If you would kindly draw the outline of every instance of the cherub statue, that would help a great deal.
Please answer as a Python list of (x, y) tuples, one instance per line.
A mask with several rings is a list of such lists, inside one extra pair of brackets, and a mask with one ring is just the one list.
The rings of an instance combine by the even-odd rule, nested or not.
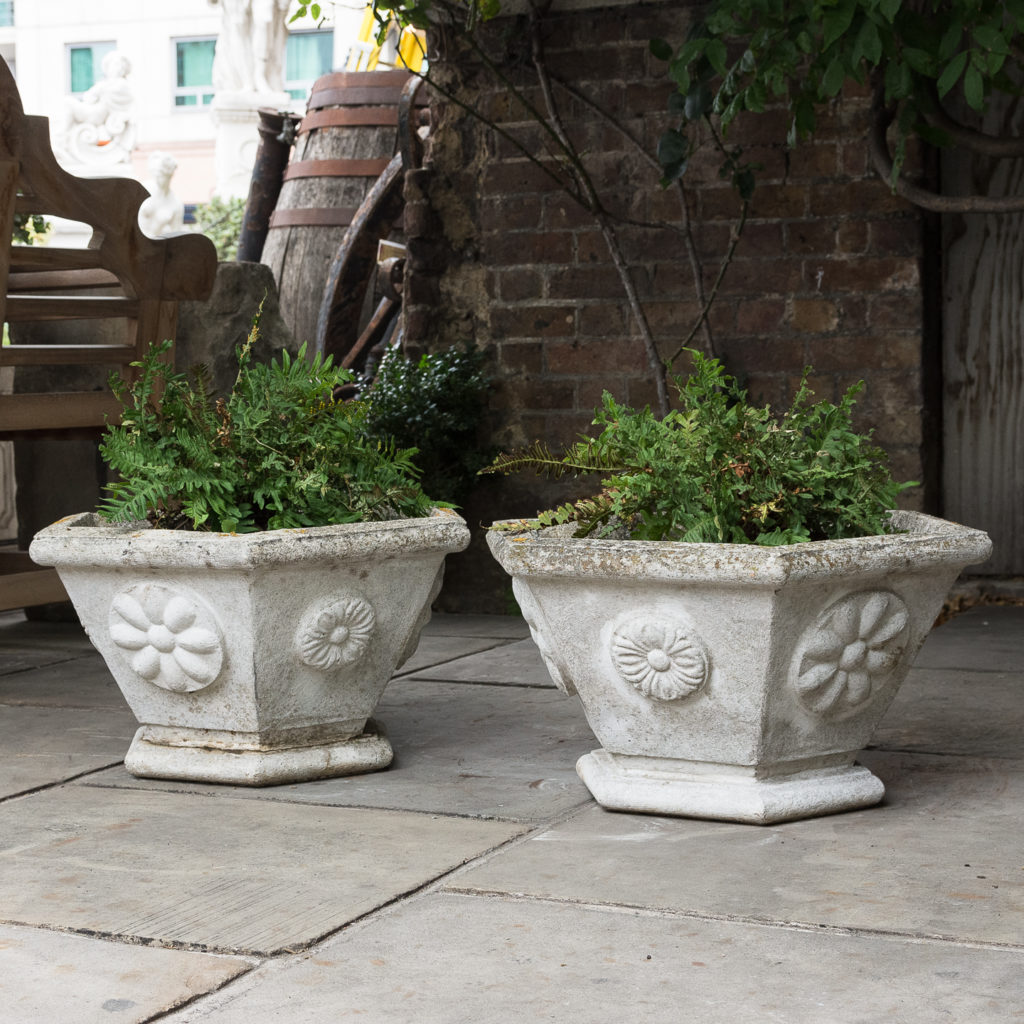
[(82, 95), (68, 97), (63, 113), (54, 133), (54, 151), (62, 162), (106, 167), (130, 163), (130, 155), (135, 143), (135, 125), (132, 108), (134, 99), (131, 85), (126, 81), (132, 65), (124, 54), (115, 50), (105, 55), (101, 65), (103, 77)]

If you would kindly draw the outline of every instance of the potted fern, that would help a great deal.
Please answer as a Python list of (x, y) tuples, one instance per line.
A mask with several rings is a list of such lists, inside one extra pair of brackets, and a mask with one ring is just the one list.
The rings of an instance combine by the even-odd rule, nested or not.
[(487, 536), (492, 552), (513, 579), (514, 592), (555, 683), (568, 694), (578, 693), (602, 749), (581, 757), (576, 770), (599, 802), (610, 809), (768, 823), (870, 806), (885, 794), (881, 781), (854, 761), (896, 693), (960, 569), (987, 557), (992, 545), (984, 533), (917, 513), (892, 510), (904, 485), (893, 483), (880, 450), (850, 426), (856, 387), (837, 405), (813, 401), (804, 380), (790, 408), (780, 416), (751, 404), (718, 362), (694, 354), (694, 375), (676, 382), (680, 407), (663, 418), (620, 406), (607, 393), (595, 419), (601, 432), (556, 456), (541, 446), (497, 458), (490, 472), (603, 473), (601, 492), (526, 520), (496, 523)]
[(111, 381), (124, 406), (121, 424), (109, 426), (100, 450), (119, 476), (98, 514), (74, 515), (39, 532), (29, 549), (35, 561), (56, 567), (93, 643), (101, 652), (141, 724), (124, 762), (135, 775), (260, 785), (371, 771), (388, 766), (393, 753), (382, 728), (369, 718), (394, 669), (413, 652), (441, 584), (444, 556), (467, 545), (468, 529), (452, 508), (428, 499), (417, 482), (412, 450), (398, 450), (367, 432), (365, 404), (335, 401), (334, 392), (351, 378), (328, 359), (282, 356), (269, 364), (251, 361), (257, 326), (239, 352), (239, 374), (230, 395), (214, 400), (201, 370), (190, 379), (167, 366), (169, 343), (155, 347), (137, 365), (136, 379)]

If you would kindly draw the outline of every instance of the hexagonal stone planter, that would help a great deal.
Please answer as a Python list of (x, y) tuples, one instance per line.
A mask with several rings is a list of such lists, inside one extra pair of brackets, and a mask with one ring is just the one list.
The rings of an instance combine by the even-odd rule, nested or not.
[(776, 547), (573, 539), (571, 525), (524, 533), (492, 532), (487, 536), (493, 554), (513, 579), (514, 592), (553, 679), (566, 694), (578, 693), (601, 748), (581, 758), (576, 769), (599, 803), (609, 809), (729, 820), (764, 824), (875, 805), (885, 795), (882, 781), (854, 761), (889, 706), (962, 567), (987, 558), (992, 546), (985, 533), (920, 514), (898, 511), (892, 515), (898, 534)]
[(392, 749), (380, 726), (368, 720), (392, 674), (414, 651), (442, 579), (445, 554), (465, 548), (470, 534), (459, 515), (437, 509), (432, 517), (236, 535), (152, 529), (106, 523), (91, 513), (63, 520), (38, 533), (29, 550), (35, 562), (55, 566), (95, 647), (100, 651), (141, 725), (124, 762), (138, 776), (256, 785), (267, 785), (378, 770), (391, 763)]

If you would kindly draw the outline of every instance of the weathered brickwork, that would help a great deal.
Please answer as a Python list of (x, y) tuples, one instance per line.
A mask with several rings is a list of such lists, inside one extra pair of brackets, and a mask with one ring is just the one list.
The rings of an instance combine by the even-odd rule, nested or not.
[[(746, 223), (709, 315), (715, 352), (758, 400), (785, 403), (807, 365), (817, 395), (835, 400), (850, 383), (865, 380), (856, 418), (889, 450), (897, 476), (933, 482), (938, 452), (931, 397), (934, 354), (928, 291), (933, 244), (928, 222), (873, 175), (862, 142), (868, 119), (868, 95), (851, 91), (824, 113), (814, 140), (787, 153), (782, 111), (737, 121), (726, 140), (762, 166)], [(411, 258), (407, 330), (413, 345), (430, 349), (470, 339), (492, 352), (497, 380), (488, 428), (493, 443), (507, 447), (535, 440), (568, 441), (587, 428), (603, 389), (634, 405), (654, 402), (655, 392), (621, 282), (595, 219), (501, 134), (483, 126), (448, 99), (433, 97), (434, 129), (427, 167), (411, 177), (408, 189)], [(559, 108), (606, 207), (612, 212), (630, 276), (663, 356), (678, 350), (699, 314), (679, 189), (662, 189), (648, 157), (628, 142), (613, 120), (652, 153), (667, 122), (665, 66), (649, 54), (649, 38), (683, 39), (693, 8), (674, 3), (565, 14), (548, 19), (543, 37), (551, 75), (592, 98), (611, 118), (602, 117), (555, 84)], [(713, 289), (742, 208), (735, 190), (719, 176), (720, 154), (708, 143), (692, 159), (684, 181), (694, 249), (705, 291)], [(544, 136), (513, 98), (464, 53), (453, 67), (436, 60), (434, 69), (465, 104), (487, 115), (544, 162)], [(486, 482), (468, 512), (480, 520), (526, 514), (567, 494), (566, 485), (542, 481)], [(505, 19), (495, 30), (493, 52), (534, 105), (544, 102), (531, 68), (526, 22)], [(932, 490), (922, 488), (907, 504), (929, 508)], [(486, 556), (468, 555), (474, 573), (486, 574)]]

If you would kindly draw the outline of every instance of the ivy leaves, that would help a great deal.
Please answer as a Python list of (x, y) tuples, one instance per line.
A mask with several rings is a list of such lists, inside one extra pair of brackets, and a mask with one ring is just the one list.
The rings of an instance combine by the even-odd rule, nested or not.
[(575, 443), (559, 458), (540, 445), (498, 458), (487, 471), (507, 473), (529, 469), (555, 476), (597, 472), (606, 474), (599, 493), (545, 512), (513, 528), (531, 528), (575, 522), (576, 536), (626, 534), (632, 539), (743, 543), (771, 545), (885, 533), (899, 493), (912, 484), (896, 484), (889, 474), (884, 453), (851, 427), (851, 416), (859, 386), (850, 389), (838, 405), (814, 401), (804, 380), (789, 409), (777, 418), (768, 407), (754, 407), (719, 363), (693, 352), (694, 374), (687, 380), (676, 379), (680, 407), (659, 420), (648, 408), (639, 411), (618, 404), (607, 391), (593, 423), (602, 429), (597, 437)]
[(897, 175), (908, 136), (916, 132), (936, 143), (945, 142), (943, 134), (929, 126), (927, 115), (936, 102), (960, 94), (971, 109), (981, 112), (993, 91), (1019, 95), (1022, 88), (1008, 69), (1024, 32), (1024, 0), (930, 0), (916, 5), (893, 0), (716, 0), (704, 21), (698, 23), (678, 48), (663, 39), (651, 40), (651, 54), (665, 62), (678, 90), (669, 110), (682, 116), (682, 124), (664, 135), (658, 155), (669, 181), (686, 171), (679, 161), (689, 124), (715, 114), (723, 131), (744, 111), (759, 113), (776, 104), (785, 107), (791, 117), (787, 141), (792, 145), (816, 131), (818, 108), (838, 95), (847, 81), (875, 84), (887, 105), (898, 107)]

